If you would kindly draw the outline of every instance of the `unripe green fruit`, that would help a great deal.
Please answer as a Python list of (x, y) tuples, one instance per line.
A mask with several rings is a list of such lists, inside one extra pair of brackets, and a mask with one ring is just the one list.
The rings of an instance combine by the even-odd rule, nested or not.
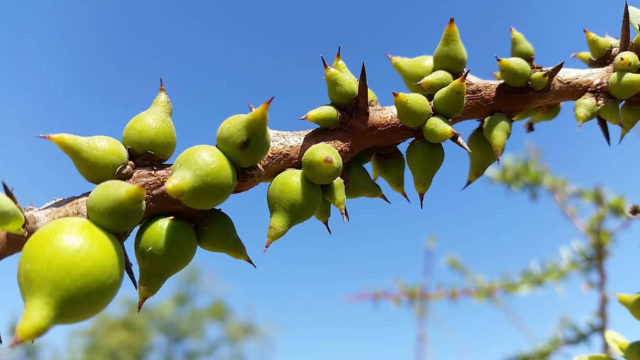
[(328, 221), (330, 217), (331, 211), (331, 203), (327, 200), (323, 198), (320, 205), (314, 215), (315, 218), (324, 224), (329, 234), (331, 234), (331, 230), (329, 226)]
[(234, 115), (224, 120), (217, 131), (216, 139), (217, 143), (216, 145), (237, 167), (248, 167), (256, 165), (267, 153), (270, 147), (270, 135), (268, 127), (268, 111), (273, 97), (248, 114), (240, 114)]
[(593, 94), (587, 93), (576, 101), (574, 105), (574, 114), (579, 126), (586, 122), (591, 120), (597, 116), (597, 104)]
[(623, 336), (615, 331), (610, 329), (606, 329), (604, 333), (605, 340), (607, 344), (611, 349), (614, 352), (619, 355), (624, 355), (626, 350), (630, 345), (627, 339)]
[(187, 149), (178, 156), (172, 166), (172, 173), (165, 183), (165, 189), (168, 195), (179, 200), (187, 206), (195, 209), (204, 210), (210, 209), (220, 204), (230, 196), (236, 184), (236, 171), (230, 160), (217, 148), (209, 145), (197, 145)]
[(441, 39), (433, 55), (433, 70), (445, 70), (455, 75), (460, 74), (466, 66), (467, 58), (467, 54), (460, 38), (458, 29), (452, 17), (446, 26)]
[(327, 64), (323, 57), (322, 59), (323, 64), (325, 71), (325, 80), (327, 85), (328, 97), (333, 104), (345, 106), (350, 104), (358, 91), (358, 87), (357, 80), (355, 83), (352, 78)]
[(500, 73), (498, 72), (492, 72), (491, 74), (496, 80), (500, 81), (504, 80), (503, 79)]
[(406, 151), (406, 160), (413, 177), (414, 186), (419, 196), (421, 209), (423, 206), (423, 201), (424, 195), (428, 190), (435, 175), (443, 163), (444, 157), (444, 150), (440, 143), (434, 144), (430, 142), (414, 139), (409, 145)]
[(538, 91), (543, 89), (548, 85), (549, 81), (549, 77), (547, 72), (541, 71), (535, 71), (537, 72), (532, 72), (529, 79), (529, 83), (531, 88)]
[(227, 214), (222, 211), (217, 209), (213, 209), (207, 215), (208, 225), (196, 225), (196, 233), (199, 247), (208, 251), (214, 252), (223, 253), (236, 259), (245, 261), (255, 267), (248, 254), (245, 246), (239, 237), (232, 220)]
[(534, 59), (535, 53), (533, 46), (529, 43), (522, 33), (518, 32), (512, 27), (510, 28), (511, 36), (511, 57), (517, 57), (522, 59), (529, 63), (532, 63)]
[(535, 110), (530, 117), (530, 122), (535, 124), (536, 123), (548, 121), (552, 120), (557, 117), (557, 116), (561, 110), (561, 103), (534, 109)]
[[(339, 48), (334, 61), (332, 67), (336, 69), (356, 82), (356, 87), (358, 84), (358, 80), (349, 69), (346, 64), (343, 60), (340, 53), (341, 51), (340, 46)], [(368, 92), (368, 102), (378, 102), (378, 99), (375, 93), (369, 87)]]
[(410, 201), (404, 189), (404, 184), (405, 162), (404, 157), (398, 148), (396, 147), (385, 149), (385, 152), (376, 152), (371, 162), (372, 166), (373, 180), (375, 181), (378, 177), (382, 177), (389, 185), (392, 190), (402, 195), (408, 201)]
[(618, 101), (614, 101), (610, 100), (611, 101), (606, 101), (598, 107), (598, 116), (599, 116), (614, 125), (618, 125), (621, 124), (620, 110), (619, 107), (620, 103)]
[(137, 233), (134, 245), (135, 253), (140, 273), (138, 287), (139, 300), (138, 305), (138, 312), (147, 299), (157, 293), (167, 279), (186, 267), (194, 257), (197, 247), (197, 235), (191, 224), (172, 217), (158, 217), (149, 220), (143, 224)]
[(483, 126), (483, 133), (485, 137), (489, 142), (495, 155), (495, 159), (499, 161), (500, 157), (504, 150), (504, 148), (511, 132), (511, 122), (504, 113), (496, 113), (484, 119)]
[(637, 55), (631, 51), (623, 51), (616, 56), (613, 63), (613, 67), (614, 71), (620, 71), (637, 72), (640, 65), (640, 62)]
[(441, 115), (448, 118), (452, 118), (459, 115), (464, 110), (466, 87), (466, 79), (468, 72), (434, 94), (433, 103), (433, 109), (436, 114)]
[(53, 325), (74, 323), (82, 321), (96, 315), (108, 305), (117, 292), (121, 284), (124, 271), (124, 256), (121, 244), (114, 236), (103, 230), (85, 218), (71, 217), (54, 220), (48, 223), (35, 232), (23, 247), (18, 266), (18, 284), (26, 307), (16, 328), (12, 345), (32, 341), (43, 334)]
[(610, 357), (605, 354), (592, 354), (588, 355), (581, 355), (577, 356), (572, 360), (615, 360), (615, 359)]
[(630, 343), (626, 349), (625, 350), (623, 355), (624, 359), (629, 360), (640, 360), (640, 341), (636, 341), (631, 343)]
[(528, 62), (518, 57), (504, 58), (498, 58), (496, 57), (501, 76), (505, 84), (514, 87), (523, 87), (527, 85), (531, 72), (531, 68)]
[(447, 140), (456, 134), (456, 133), (448, 120), (440, 116), (433, 116), (427, 120), (423, 127), (423, 135), (426, 140), (433, 143), (441, 143)]
[(532, 109), (526, 109), (516, 114), (512, 119), (514, 121), (518, 121), (526, 119), (532, 116), (538, 112), (538, 110), (534, 108), (530, 108)]
[(340, 212), (342, 216), (343, 222), (347, 219), (348, 221), (348, 215), (346, 207), (346, 196), (344, 180), (339, 177), (332, 182), (332, 183), (322, 186), (323, 198), (328, 201), (336, 207)]
[(605, 34), (604, 38), (609, 42), (612, 48), (619, 47), (619, 43), (620, 43), (619, 39), (613, 37), (608, 34)]
[(333, 106), (329, 105), (324, 105), (309, 111), (309, 112), (299, 119), (303, 120), (307, 120), (316, 124), (323, 128), (331, 128), (336, 127), (339, 123), (339, 113), (337, 109)]
[(345, 191), (347, 199), (363, 197), (376, 198), (380, 198), (388, 202), (379, 185), (374, 182), (365, 168), (361, 165), (352, 163), (346, 168), (346, 172), (349, 177), (350, 182), (345, 186)]
[(174, 125), (171, 118), (172, 112), (172, 105), (165, 91), (164, 87), (161, 82), (160, 90), (149, 108), (135, 116), (129, 121), (124, 129), (122, 137), (122, 144), (131, 150), (134, 154), (138, 155), (146, 153), (151, 153), (161, 162), (168, 160), (174, 152), (176, 145), (176, 133)]
[(18, 207), (9, 197), (4, 194), (0, 193), (0, 231), (4, 231), (15, 234), (23, 234), (24, 232), (23, 227), (25, 220), (23, 215), (21, 211)]
[(88, 218), (97, 225), (110, 232), (115, 233), (125, 233), (130, 231), (142, 220), (145, 210), (145, 187), (118, 180), (110, 180), (97, 185), (88, 197), (86, 205)]
[(426, 94), (435, 94), (439, 90), (450, 84), (453, 80), (452, 76), (449, 72), (442, 70), (437, 70), (426, 76), (415, 84), (418, 85), (424, 90), (422, 92)]
[(588, 51), (583, 51), (585, 52), (580, 52), (572, 54), (572, 57), (576, 58), (585, 64), (589, 66), (590, 65), (592, 60), (591, 55), (592, 54)]
[(58, 134), (44, 135), (39, 136), (51, 141), (59, 147), (73, 162), (79, 173), (88, 181), (95, 184), (108, 180), (117, 178), (117, 171), (123, 168), (128, 164), (128, 153), (124, 146), (117, 140), (113, 138), (105, 136), (96, 136), (84, 137), (63, 133)]
[(612, 48), (612, 43), (608, 39), (599, 36), (585, 29), (584, 31), (591, 56), (593, 58), (597, 60), (604, 56), (607, 51)]
[(472, 152), (468, 152), (470, 163), (467, 182), (464, 187), (465, 188), (482, 176), (488, 167), (496, 161), (495, 153), (491, 145), (484, 135), (482, 127), (478, 127), (472, 132), (467, 141), (467, 145)]
[(640, 321), (640, 294), (616, 294), (616, 297), (619, 303), (623, 305), (633, 316), (635, 318)]
[(394, 98), (394, 102), (400, 122), (409, 127), (418, 127), (425, 123), (427, 119), (431, 114), (431, 107), (428, 100), (423, 95), (415, 93), (404, 93), (392, 92)]
[(626, 102), (620, 108), (621, 126), (622, 128), (619, 143), (626, 135), (635, 125), (640, 119), (640, 108)]
[(404, 57), (387, 55), (393, 67), (403, 80), (407, 88), (412, 92), (418, 93), (422, 92), (422, 88), (415, 84), (433, 71), (433, 57), (430, 55), (424, 55), (412, 58), (408, 58)]
[(302, 170), (304, 175), (313, 183), (321, 185), (328, 184), (334, 181), (340, 174), (343, 166), (342, 159), (337, 150), (330, 145), (325, 143), (311, 145), (305, 152), (302, 159)]
[(619, 100), (623, 100), (628, 98), (634, 95), (640, 91), (640, 74), (633, 73), (624, 71), (617, 71), (610, 75), (608, 83), (609, 83), (609, 93)]

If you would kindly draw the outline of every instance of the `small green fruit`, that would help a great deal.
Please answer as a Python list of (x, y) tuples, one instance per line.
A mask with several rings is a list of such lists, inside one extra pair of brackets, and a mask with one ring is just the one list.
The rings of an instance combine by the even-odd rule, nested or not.
[(245, 261), (255, 267), (248, 254), (245, 246), (239, 237), (232, 220), (227, 214), (222, 211), (217, 209), (213, 209), (207, 215), (208, 225), (196, 225), (196, 232), (199, 247), (208, 251), (222, 253), (230, 256), (236, 259)]
[(20, 235), (24, 233), (22, 226), (23, 227), (25, 220), (23, 215), (21, 211), (18, 207), (9, 197), (2, 193), (0, 193), (0, 231), (5, 231), (9, 233), (18, 234)]
[(510, 28), (511, 36), (511, 56), (520, 58), (524, 60), (529, 63), (532, 63), (534, 59), (535, 53), (533, 46), (529, 43), (522, 33), (519, 32), (512, 27)]
[(410, 201), (404, 189), (405, 158), (397, 147), (383, 149), (386, 151), (380, 151), (376, 152), (371, 162), (374, 182), (378, 177), (382, 177), (389, 185), (392, 190), (402, 195), (408, 201)]
[(613, 63), (613, 67), (614, 71), (620, 71), (637, 72), (640, 65), (640, 61), (635, 53), (631, 51), (623, 51), (616, 56)]
[(177, 157), (172, 167), (172, 173), (165, 183), (165, 189), (168, 195), (179, 200), (187, 206), (195, 209), (204, 210), (210, 209), (220, 204), (230, 196), (236, 184), (236, 171), (231, 162), (218, 148), (207, 145), (197, 145), (187, 149)]
[(110, 232), (115, 233), (125, 233), (130, 231), (142, 220), (145, 210), (145, 187), (118, 180), (110, 180), (97, 185), (88, 197), (86, 205), (88, 218), (97, 225)]
[(323, 198), (320, 205), (314, 215), (314, 217), (324, 224), (329, 234), (331, 234), (331, 230), (329, 226), (328, 221), (330, 217), (331, 211), (331, 203), (327, 200)]
[(607, 51), (612, 48), (612, 43), (608, 39), (599, 36), (585, 29), (584, 31), (591, 56), (593, 58), (597, 60), (604, 56)]
[(466, 80), (468, 73), (467, 71), (465, 74), (437, 92), (434, 96), (433, 101), (433, 109), (436, 114), (441, 115), (448, 118), (452, 118), (459, 115), (464, 110), (466, 87)]
[(504, 113), (496, 113), (484, 119), (483, 126), (483, 133), (485, 137), (489, 142), (495, 155), (495, 159), (499, 161), (500, 157), (504, 150), (504, 148), (511, 132), (511, 122)]
[(341, 174), (343, 165), (342, 159), (337, 150), (330, 145), (325, 143), (320, 143), (313, 145), (306, 150), (302, 159), (302, 170), (304, 175), (312, 182), (319, 185), (324, 185), (332, 182)]
[(172, 112), (172, 105), (161, 81), (160, 89), (156, 97), (149, 108), (132, 118), (127, 124), (123, 132), (122, 139), (122, 144), (131, 150), (136, 155), (147, 153), (151, 153), (161, 162), (168, 160), (174, 152), (176, 145), (176, 133), (174, 125), (171, 118)]
[(427, 120), (423, 127), (423, 135), (426, 140), (433, 143), (441, 143), (447, 140), (456, 134), (456, 133), (448, 120), (440, 116), (433, 116)]
[(599, 116), (614, 125), (618, 125), (621, 124), (620, 109), (619, 110), (620, 103), (617, 101), (609, 100), (606, 101), (598, 107), (598, 116)]
[(549, 80), (548, 72), (542, 71), (535, 71), (537, 72), (532, 72), (530, 77), (529, 80), (530, 87), (534, 90), (538, 91), (543, 89), (547, 87)]
[(336, 127), (339, 123), (339, 114), (338, 110), (334, 107), (330, 105), (324, 105), (309, 111), (309, 112), (299, 119), (302, 120), (307, 120), (316, 124), (323, 128), (331, 128)]
[(80, 174), (88, 181), (95, 184), (108, 180), (117, 178), (117, 172), (128, 164), (128, 153), (124, 146), (117, 140), (113, 138), (105, 136), (96, 136), (84, 137), (63, 133), (60, 134), (40, 135), (40, 137), (51, 141), (59, 147), (63, 152), (69, 156)]
[[(358, 80), (349, 69), (346, 64), (343, 60), (341, 56), (341, 49), (339, 45), (335, 59), (332, 65), (332, 67), (336, 69), (353, 80), (357, 87), (358, 83)], [(368, 102), (378, 102), (378, 99), (375, 93), (369, 88), (368, 91)]]
[(534, 112), (530, 117), (530, 122), (534, 124), (536, 123), (548, 121), (552, 120), (557, 117), (561, 110), (561, 103), (552, 105), (546, 106), (540, 108), (536, 108)]
[(624, 355), (626, 350), (630, 346), (628, 340), (622, 335), (613, 330), (607, 329), (604, 334), (605, 340), (607, 344), (611, 349), (614, 352), (619, 355)]
[(619, 303), (623, 305), (633, 316), (635, 318), (640, 321), (640, 294), (616, 294), (616, 297)]
[(591, 54), (589, 51), (585, 51), (583, 52), (573, 53), (571, 56), (578, 59), (579, 60), (585, 64), (589, 66), (591, 63), (593, 59), (591, 58)]
[(635, 125), (640, 119), (640, 108), (636, 106), (626, 102), (621, 106), (620, 111), (621, 122), (622, 128), (619, 143), (626, 135)]
[(35, 232), (26, 243), (20, 256), (18, 267), (18, 283), (25, 306), (24, 311), (15, 331), (13, 345), (28, 341), (32, 341), (43, 334), (55, 324), (67, 324), (79, 322), (94, 316), (107, 306), (120, 288), (124, 271), (124, 254), (120, 242), (111, 234), (101, 229), (85, 218), (69, 217), (55, 220), (48, 223)]
[(597, 105), (596, 100), (591, 93), (587, 93), (576, 101), (574, 105), (574, 114), (579, 126), (580, 126), (584, 123), (593, 119), (597, 116)]
[(392, 92), (394, 98), (394, 102), (400, 122), (409, 127), (418, 127), (425, 123), (427, 119), (431, 114), (431, 107), (428, 100), (423, 95), (415, 93), (404, 93)]
[(453, 80), (452, 76), (449, 72), (442, 70), (437, 70), (426, 76), (415, 84), (418, 85), (424, 90), (422, 92), (426, 94), (435, 94), (439, 90), (450, 84)]
[(452, 17), (446, 26), (441, 39), (433, 55), (433, 70), (445, 70), (455, 75), (460, 74), (466, 66), (467, 58), (467, 54), (460, 38), (458, 29)]
[(496, 57), (501, 76), (506, 85), (514, 87), (523, 87), (527, 85), (531, 74), (531, 68), (528, 62), (518, 57), (504, 58), (500, 58)]
[(268, 111), (273, 97), (248, 114), (240, 114), (234, 115), (224, 120), (217, 131), (216, 139), (217, 143), (216, 145), (237, 167), (249, 167), (258, 164), (261, 159), (267, 154), (270, 147), (270, 135), (268, 127)]
[(322, 57), (323, 64), (325, 71), (325, 80), (327, 85), (328, 97), (333, 104), (344, 106), (349, 105), (358, 92), (358, 83), (353, 81), (351, 77), (328, 65)]
[(421, 87), (415, 84), (433, 71), (433, 57), (430, 55), (424, 55), (412, 58), (393, 56), (387, 54), (387, 56), (391, 62), (392, 66), (401, 77), (407, 88), (412, 92), (419, 93), (423, 91)]
[(138, 312), (146, 300), (155, 294), (169, 278), (187, 266), (194, 257), (197, 247), (197, 235), (191, 224), (172, 217), (158, 217), (149, 220), (143, 224), (137, 233), (134, 245), (135, 254), (140, 271), (138, 289), (139, 300), (138, 307)]
[(464, 187), (465, 188), (482, 176), (488, 167), (496, 161), (495, 153), (491, 145), (484, 135), (482, 127), (478, 127), (472, 132), (467, 141), (467, 144), (471, 152), (468, 153), (470, 162), (468, 177), (467, 181)]
[(610, 76), (608, 81), (609, 83), (609, 93), (619, 100), (623, 100), (628, 98), (634, 95), (640, 91), (640, 74), (633, 73), (624, 71), (617, 71)]
[(350, 182), (345, 186), (345, 191), (347, 199), (363, 197), (376, 198), (380, 198), (388, 202), (389, 202), (383, 193), (379, 185), (374, 182), (365, 168), (361, 165), (352, 163), (346, 168), (346, 172), (349, 177)]
[(277, 175), (272, 181), (267, 192), (267, 200), (270, 213), (270, 219), (265, 250), (275, 241), (282, 237), (289, 229), (295, 225), (305, 221), (315, 214), (322, 200), (322, 190), (320, 186), (311, 182), (304, 175), (302, 171), (297, 169), (288, 169)]
[(592, 354), (588, 355), (581, 355), (577, 356), (572, 360), (615, 360), (615, 359), (610, 357), (605, 354)]
[(323, 198), (328, 201), (336, 207), (340, 212), (342, 216), (343, 222), (347, 219), (348, 221), (348, 213), (346, 207), (346, 196), (344, 180), (339, 177), (329, 184), (322, 186)]
[(435, 175), (443, 163), (444, 157), (444, 150), (440, 143), (435, 144), (430, 142), (414, 139), (409, 145), (406, 151), (406, 160), (413, 177), (414, 186), (419, 196), (421, 209), (423, 206), (423, 201), (424, 195), (428, 190)]
[(518, 113), (514, 116), (512, 120), (514, 121), (518, 121), (526, 119), (532, 116), (538, 112), (538, 110), (534, 108), (530, 108), (532, 109), (526, 109)]

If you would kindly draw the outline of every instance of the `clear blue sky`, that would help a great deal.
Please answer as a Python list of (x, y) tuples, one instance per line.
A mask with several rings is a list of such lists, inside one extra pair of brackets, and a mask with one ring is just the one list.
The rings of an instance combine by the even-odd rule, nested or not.
[[(327, 100), (319, 54), (332, 58), (341, 43), (345, 60), (355, 70), (363, 59), (367, 65), (369, 82), (385, 106), (392, 103), (391, 90), (404, 91), (403, 84), (382, 53), (410, 56), (432, 53), (449, 18), (454, 15), (469, 55), (468, 66), (476, 76), (485, 77), (497, 69), (493, 55), (509, 55), (509, 25), (524, 33), (536, 48), (536, 61), (544, 66), (567, 60), (567, 66), (583, 67), (568, 55), (586, 49), (582, 28), (617, 35), (623, 2), (567, 1), (414, 1), (353, 3), (342, 1), (207, 2), (203, 1), (5, 2), (0, 6), (0, 118), (2, 137), (0, 144), (0, 178), (14, 186), (21, 203), (40, 205), (52, 199), (87, 192), (93, 187), (77, 174), (71, 162), (53, 145), (34, 136), (38, 134), (60, 132), (118, 137), (129, 118), (146, 108), (155, 95), (159, 77), (163, 77), (173, 105), (179, 145), (176, 154), (194, 144), (214, 144), (216, 128), (229, 115), (247, 111), (247, 101), (257, 104), (275, 95), (270, 114), (271, 129), (302, 130), (312, 125), (295, 119)], [(425, 209), (420, 212), (414, 191), (407, 185), (412, 204), (382, 185), (393, 205), (367, 198), (348, 202), (351, 222), (344, 226), (334, 212), (331, 237), (316, 220), (297, 226), (262, 255), (268, 219), (265, 185), (232, 197), (221, 207), (232, 216), (258, 268), (219, 255), (199, 251), (194, 261), (208, 277), (223, 282), (225, 294), (239, 312), (250, 312), (253, 318), (277, 328), (269, 358), (285, 360), (346, 359), (412, 359), (416, 326), (411, 312), (388, 305), (355, 304), (345, 301), (346, 295), (363, 290), (391, 286), (396, 280), (419, 281), (424, 242), (429, 233), (439, 236), (438, 256), (455, 251), (473, 268), (490, 277), (523, 268), (530, 260), (557, 257), (557, 248), (578, 236), (547, 197), (532, 205), (524, 195), (511, 194), (483, 179), (461, 193), (467, 171), (467, 155), (453, 144), (446, 144), (446, 161), (426, 198)], [(594, 123), (577, 132), (571, 103), (564, 105), (560, 117), (527, 135), (518, 123), (506, 150), (522, 154), (528, 142), (539, 146), (552, 169), (588, 185), (600, 183), (640, 203), (637, 162), (640, 144), (636, 131), (620, 146), (607, 147)], [(436, 304), (432, 309), (441, 321), (429, 325), (432, 352), (439, 359), (464, 358), (464, 347), (479, 359), (497, 359), (529, 346), (500, 312), (488, 305), (462, 301), (455, 304)], [(539, 340), (545, 339), (562, 313), (583, 320), (596, 305), (595, 295), (580, 292), (577, 280), (566, 287), (566, 295), (558, 295), (553, 289), (507, 302), (523, 316)], [(635, 227), (616, 245), (610, 266), (612, 291), (631, 292), (639, 290), (636, 274), (640, 234)], [(23, 310), (15, 276), (18, 255), (0, 262), (0, 333), (9, 339), (9, 325)], [(612, 326), (632, 338), (639, 326), (612, 302)], [(55, 327), (43, 339), (53, 347), (65, 343), (64, 336), (81, 325)], [(438, 261), (433, 275), (441, 284), (458, 280)], [(135, 296), (132, 286), (125, 280), (118, 297)], [(468, 135), (475, 124), (466, 122), (455, 127)]]

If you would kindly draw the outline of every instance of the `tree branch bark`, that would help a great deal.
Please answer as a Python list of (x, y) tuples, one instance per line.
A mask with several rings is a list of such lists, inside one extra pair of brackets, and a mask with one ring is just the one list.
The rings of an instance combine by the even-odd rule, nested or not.
[[(299, 168), (302, 155), (307, 148), (319, 142), (326, 142), (334, 146), (345, 160), (366, 148), (393, 146), (413, 137), (421, 137), (421, 130), (405, 127), (398, 121), (395, 107), (371, 105), (367, 120), (360, 115), (347, 113), (342, 123), (336, 128), (292, 132), (271, 130), (272, 143), (270, 151), (257, 167), (238, 170), (238, 182), (235, 193), (246, 191), (263, 182), (268, 181), (287, 168)], [(527, 88), (512, 88), (500, 82), (483, 80), (472, 76), (467, 77), (467, 88), (464, 112), (452, 121), (456, 123), (471, 119), (481, 119), (495, 112), (502, 112), (511, 116), (525, 109), (577, 100), (587, 92), (599, 93), (608, 91), (608, 78), (611, 73), (611, 67), (594, 69), (562, 69), (555, 78), (551, 87), (543, 91), (534, 91)], [(25, 207), (26, 235), (15, 235), (0, 231), (0, 260), (20, 251), (30, 235), (46, 223), (59, 218), (73, 216), (86, 217), (86, 193), (79, 196), (63, 199), (57, 199), (39, 208)], [(161, 188), (170, 174), (170, 165), (164, 165), (158, 168), (137, 168), (128, 181), (145, 186), (147, 192), (146, 201), (147, 209), (145, 218), (161, 214), (169, 214), (190, 218), (197, 216), (198, 212), (183, 205), (178, 201), (161, 192)]]

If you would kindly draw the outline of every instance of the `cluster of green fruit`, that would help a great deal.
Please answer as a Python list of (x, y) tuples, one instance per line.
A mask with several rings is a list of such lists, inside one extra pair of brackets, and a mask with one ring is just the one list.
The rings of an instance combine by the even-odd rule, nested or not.
[[(189, 207), (203, 211), (205, 218), (196, 225), (169, 215), (145, 219), (145, 188), (119, 179), (126, 176), (123, 168), (146, 164), (159, 164), (171, 158), (176, 145), (176, 132), (171, 118), (172, 106), (162, 83), (159, 93), (149, 108), (131, 119), (124, 129), (122, 142), (106, 136), (83, 137), (69, 134), (44, 135), (69, 156), (82, 176), (97, 185), (86, 199), (87, 218), (67, 217), (52, 221), (38, 229), (24, 246), (18, 265), (18, 283), (26, 306), (15, 333), (13, 344), (34, 340), (55, 324), (73, 323), (84, 320), (98, 313), (112, 300), (120, 286), (125, 268), (125, 255), (122, 242), (137, 225), (143, 222), (137, 233), (134, 246), (139, 270), (139, 310), (147, 299), (156, 293), (167, 279), (185, 267), (192, 259), (198, 246), (209, 251), (218, 252), (252, 263), (231, 219), (222, 211), (214, 208), (230, 196), (236, 184), (236, 167), (254, 166), (266, 155), (270, 146), (267, 113), (271, 99), (247, 114), (233, 115), (223, 122), (217, 131), (217, 146), (200, 145), (189, 148), (179, 155), (171, 168), (172, 172), (164, 186), (166, 193)], [(12, 199), (2, 194), (0, 198), (0, 230), (22, 234), (25, 221), (21, 210)]]

